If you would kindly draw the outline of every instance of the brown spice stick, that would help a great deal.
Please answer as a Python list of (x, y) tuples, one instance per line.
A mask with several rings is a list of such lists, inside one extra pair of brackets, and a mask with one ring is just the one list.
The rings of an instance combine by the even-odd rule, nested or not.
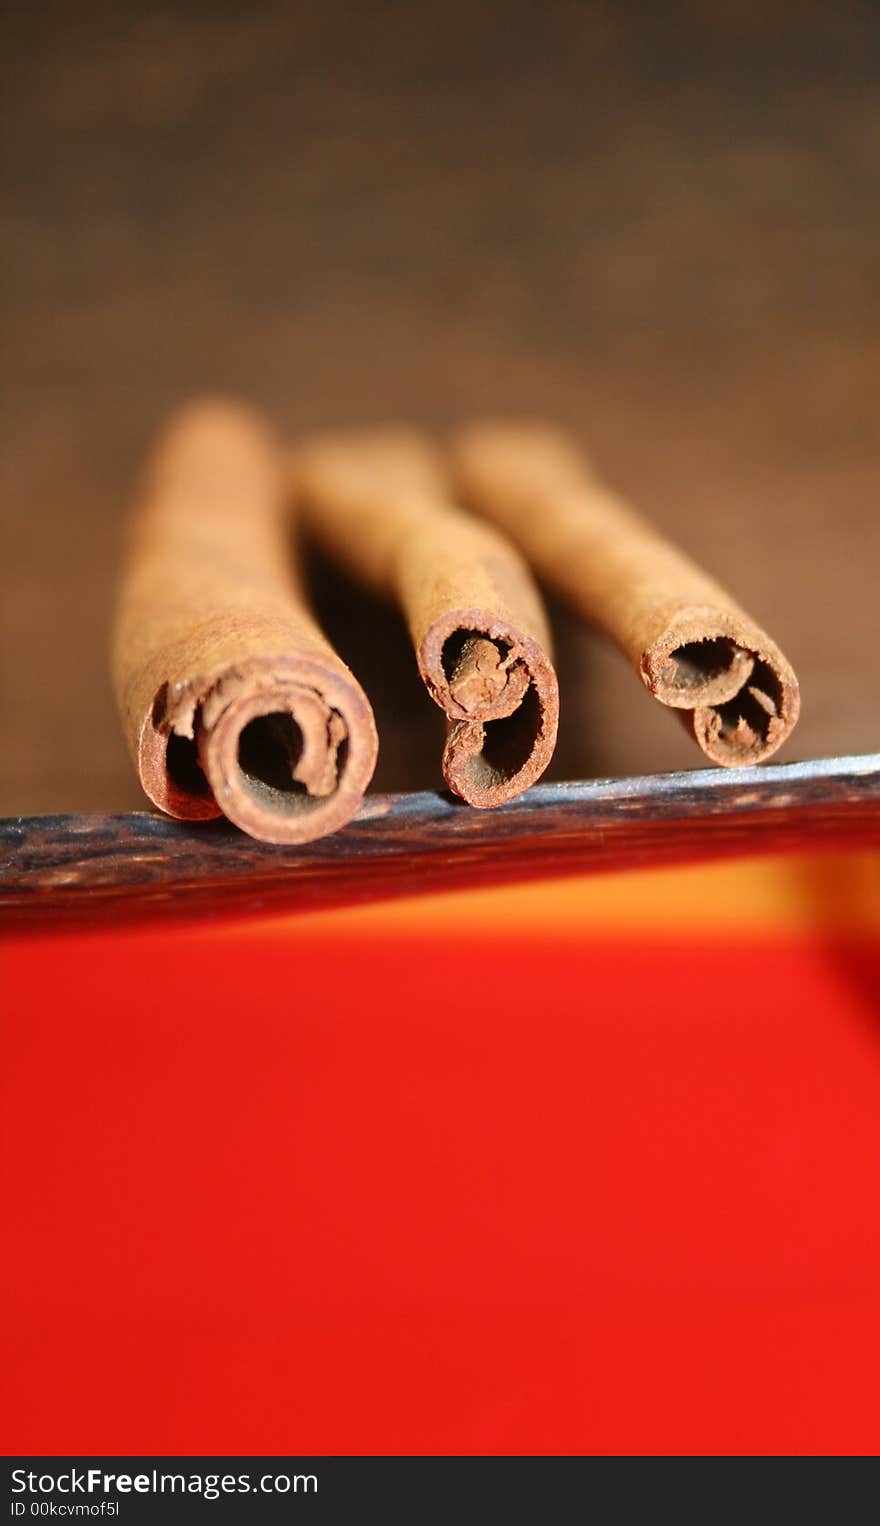
[(792, 731), (799, 713), (799, 688), (793, 669), (777, 647), (717, 583), (595, 478), (579, 452), (562, 433), (541, 425), (487, 423), (465, 429), (452, 444), (453, 471), (463, 499), (506, 531), (525, 554), (538, 574), (618, 643), (655, 699), (682, 711), (698, 745), (714, 763), (725, 766), (757, 763), (772, 755)]
[(378, 743), (371, 708), (357, 681), (326, 640), (305, 605), (292, 562), (281, 453), (259, 418), (238, 405), (209, 401), (190, 405), (172, 420), (149, 463), (136, 511), (115, 627), (113, 661), (115, 687), (125, 733), (146, 794), (162, 810), (182, 819), (208, 819), (223, 813), (252, 836), (274, 843), (303, 843), (336, 830), (354, 815), (374, 770)]
[(292, 459), (292, 482), (304, 523), (326, 550), (376, 593), (396, 599), (407, 619), (423, 683), (450, 720), (442, 767), (448, 787), (475, 807), (491, 808), (517, 796), (540, 776), (553, 753), (558, 723), (558, 685), (549, 657), (549, 632), (538, 592), (524, 562), (503, 536), (454, 507), (438, 455), (419, 436), (399, 430), (378, 433), (329, 436), (306, 444)]

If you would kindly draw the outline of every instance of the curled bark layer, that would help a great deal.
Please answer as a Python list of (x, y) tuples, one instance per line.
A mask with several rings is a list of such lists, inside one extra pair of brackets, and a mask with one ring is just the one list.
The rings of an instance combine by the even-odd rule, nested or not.
[(170, 423), (148, 465), (132, 524), (127, 564), (119, 600), (113, 646), (114, 683), (126, 737), (146, 793), (163, 811), (183, 819), (209, 819), (223, 813), (252, 836), (274, 843), (303, 843), (337, 829), (355, 813), (375, 767), (377, 740), (371, 708), (355, 678), (327, 642), (307, 608), (292, 563), (283, 481), (283, 458), (263, 423), (246, 409), (230, 403), (207, 401), (188, 406)]
[(778, 647), (718, 584), (595, 478), (577, 449), (560, 433), (543, 425), (483, 424), (464, 430), (453, 443), (451, 454), (454, 476), (464, 500), (511, 536), (541, 577), (616, 642), (632, 663), (649, 692), (663, 704), (682, 711), (695, 740), (712, 762), (724, 766), (759, 763), (772, 755), (792, 731), (799, 713), (799, 686), (792, 668)]
[(292, 458), (292, 485), (303, 521), (327, 552), (376, 593), (397, 601), (407, 620), (422, 680), (450, 723), (441, 767), (451, 790), (480, 809), (499, 805), (521, 793), (541, 775), (552, 755), (558, 726), (558, 686), (549, 655), (549, 633), (540, 598), (525, 563), (502, 535), (461, 512), (450, 499), (447, 482), (436, 453), (419, 436), (402, 431), (327, 436), (305, 444)]

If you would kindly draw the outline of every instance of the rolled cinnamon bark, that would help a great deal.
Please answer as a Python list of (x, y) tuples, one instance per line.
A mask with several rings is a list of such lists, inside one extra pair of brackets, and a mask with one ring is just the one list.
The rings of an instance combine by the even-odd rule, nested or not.
[(438, 454), (415, 433), (387, 431), (324, 437), (305, 444), (292, 458), (292, 486), (303, 522), (327, 552), (376, 593), (398, 602), (408, 623), (422, 680), (450, 722), (441, 766), (449, 788), (476, 808), (492, 808), (518, 795), (540, 776), (552, 756), (558, 725), (558, 685), (549, 655), (550, 637), (540, 597), (524, 562), (503, 536), (462, 512), (452, 503)]
[(181, 819), (209, 819), (222, 813), (254, 837), (273, 843), (302, 843), (336, 830), (355, 813), (374, 770), (378, 742), (371, 708), (357, 681), (323, 636), (307, 608), (294, 569), (284, 494), (283, 457), (262, 422), (245, 407), (207, 400), (187, 407), (171, 421), (148, 466), (135, 515), (114, 633), (113, 674), (123, 726), (145, 792), (159, 808)]
[(700, 748), (714, 763), (724, 766), (758, 763), (772, 755), (792, 731), (799, 713), (799, 687), (793, 670), (777, 646), (722, 588), (597, 480), (576, 448), (561, 433), (542, 425), (486, 424), (466, 428), (452, 444), (453, 474), (463, 500), (507, 532), (543, 579), (618, 644), (656, 700), (681, 711)]

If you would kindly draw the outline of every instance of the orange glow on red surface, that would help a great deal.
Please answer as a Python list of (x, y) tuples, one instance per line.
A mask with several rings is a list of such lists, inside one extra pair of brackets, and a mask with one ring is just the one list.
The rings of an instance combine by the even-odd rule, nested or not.
[(880, 1375), (880, 955), (875, 947), (777, 938), (649, 938), (604, 932), (516, 939), (484, 927), (464, 938), (385, 932), (310, 937), (304, 922), (295, 936), (164, 932), (24, 941), (4, 949), (5, 1364), (1, 1420), (9, 1452), (267, 1453), (878, 1450)]

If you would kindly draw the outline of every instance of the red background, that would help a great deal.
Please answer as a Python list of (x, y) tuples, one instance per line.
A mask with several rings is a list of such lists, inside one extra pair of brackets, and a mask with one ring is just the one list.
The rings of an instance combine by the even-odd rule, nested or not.
[(366, 929), (334, 916), (281, 925), (32, 938), (6, 945), (3, 990), (8, 1029), (3, 1082), (6, 1367), (2, 1419), (5, 1450), (27, 1452), (280, 1453), (877, 1450), (880, 1364), (880, 956), (873, 941), (820, 940), (792, 932), (690, 937), (589, 927), (506, 934), (497, 926), (404, 926), (391, 915)]

